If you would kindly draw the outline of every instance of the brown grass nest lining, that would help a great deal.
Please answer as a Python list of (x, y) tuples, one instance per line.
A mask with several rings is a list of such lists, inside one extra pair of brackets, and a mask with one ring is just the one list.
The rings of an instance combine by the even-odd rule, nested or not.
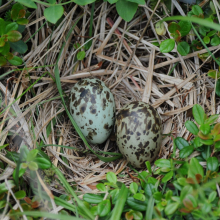
[[(71, 88), (79, 79), (86, 77), (98, 77), (110, 88), (114, 96), (117, 110), (132, 101), (137, 100), (148, 102), (156, 108), (163, 122), (163, 134), (169, 133), (190, 140), (191, 136), (184, 126), (185, 121), (191, 119), (191, 109), (194, 104), (198, 103), (203, 106), (208, 115), (220, 113), (220, 99), (215, 96), (215, 81), (207, 77), (206, 72), (210, 69), (215, 67), (214, 63), (200, 60), (197, 55), (208, 52), (204, 49), (191, 53), (184, 57), (175, 52), (164, 54), (160, 53), (159, 48), (151, 44), (157, 39), (159, 43), (170, 36), (166, 35), (162, 37), (155, 35), (154, 23), (162, 19), (158, 14), (162, 7), (166, 9), (165, 3), (160, 4), (155, 14), (151, 16), (153, 9), (143, 5), (140, 13), (129, 23), (123, 21), (116, 12), (115, 8), (105, 2), (96, 4), (93, 26), (93, 39), (91, 48), (86, 53), (86, 58), (82, 61), (74, 61), (78, 50), (73, 47), (74, 43), (78, 42), (83, 46), (87, 40), (90, 21), (90, 5), (83, 7), (72, 4), (65, 8), (65, 19), (57, 26), (44, 25), (31, 40), (31, 49), (23, 58), (30, 70), (17, 71), (14, 79), (8, 81), (8, 88), (6, 88), (6, 80), (0, 82), (0, 87), (3, 100), (7, 102), (2, 105), (2, 109), (11, 103), (21, 94), (36, 80), (47, 71), (54, 77), (54, 65), (62, 45), (68, 32), (82, 14), (84, 15), (77, 24), (68, 39), (58, 64), (60, 72), (62, 87), (68, 97)], [(62, 105), (56, 85), (48, 74), (34, 85), (35, 96), (29, 91), (20, 99), (12, 105), (16, 115), (7, 110), (1, 117), (2, 122), (0, 126), (0, 146), (10, 142), (9, 149), (17, 152), (23, 143), (33, 150), (37, 143), (65, 145), (77, 148), (76, 150), (63, 149), (64, 153), (60, 153), (60, 148), (52, 146), (46, 148), (46, 152), (50, 157), (53, 163), (61, 169), (69, 182), (76, 182), (82, 192), (96, 192), (95, 187), (96, 183), (105, 178), (105, 174), (109, 171), (125, 174), (117, 180), (129, 184), (132, 180), (130, 174), (135, 176), (135, 172), (127, 169), (127, 162), (123, 160), (106, 163), (101, 161), (91, 153), (85, 152), (86, 148), (71, 124)], [(27, 27), (24, 37), (25, 41), (42, 26), (45, 20), (43, 16), (43, 6), (40, 6), (30, 17), (30, 22)], [(171, 137), (167, 136), (163, 140), (158, 158), (168, 158), (172, 151), (173, 145)], [(115, 142), (109, 139), (106, 143), (100, 146), (91, 146), (95, 150), (118, 152)], [(8, 167), (0, 178), (9, 177), (14, 169)], [(15, 164), (9, 162), (1, 152), (0, 158), (13, 167)], [(208, 48), (214, 53), (218, 52), (219, 46)], [(51, 189), (58, 192), (62, 192), (62, 187), (57, 189), (51, 184)], [(47, 136), (47, 127), (51, 123), (51, 134)], [(183, 16), (179, 4), (175, 1), (175, 6)], [(147, 23), (149, 24), (142, 38), (140, 38)], [(172, 75), (167, 75), (177, 62)], [(68, 165), (62, 161), (62, 156), (67, 158)], [(192, 34), (188, 39), (190, 43), (195, 38)], [(15, 67), (5, 67), (4, 73)], [(131, 55), (137, 44), (135, 54)], [(33, 122), (34, 130), (30, 129)], [(9, 137), (9, 132), (15, 134)], [(168, 12), (165, 16), (169, 16)], [(196, 151), (192, 156), (196, 155)]]

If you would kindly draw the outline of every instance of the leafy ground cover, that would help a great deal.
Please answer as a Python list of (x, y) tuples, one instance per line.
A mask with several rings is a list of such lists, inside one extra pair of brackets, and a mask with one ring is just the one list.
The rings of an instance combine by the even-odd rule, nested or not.
[[(128, 0), (100, 0), (48, 1), (28, 0), (7, 1), (0, 2), (0, 168), (0, 219), (98, 219), (125, 220), (140, 219), (220, 219), (219, 201), (220, 193), (219, 187), (220, 111), (220, 79), (219, 68), (220, 20), (219, 13), (220, 5), (219, 1), (198, 1), (192, 6), (180, 2), (167, 0), (160, 1)], [(115, 99), (117, 111), (127, 103), (138, 100), (150, 103), (159, 112), (163, 125), (163, 138), (159, 155), (153, 163), (146, 162), (146, 169), (136, 169), (124, 160), (115, 143), (114, 133), (103, 145), (92, 145), (87, 142), (81, 131), (71, 116), (68, 106), (70, 90), (77, 81), (86, 77), (99, 77), (111, 90)]]

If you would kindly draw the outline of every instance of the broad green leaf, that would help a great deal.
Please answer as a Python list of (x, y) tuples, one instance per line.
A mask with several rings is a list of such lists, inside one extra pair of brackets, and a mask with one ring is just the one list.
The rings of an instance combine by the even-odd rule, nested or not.
[(38, 164), (36, 162), (32, 161), (28, 163), (28, 168), (33, 171), (37, 171), (38, 169)]
[(12, 180), (8, 180), (8, 184), (6, 186), (6, 184), (4, 181), (1, 185), (0, 183), (0, 194), (1, 194), (8, 191), (8, 187), (11, 189), (15, 187), (14, 181)]
[(214, 35), (214, 36), (211, 40), (210, 44), (213, 46), (216, 46), (220, 44), (220, 38), (216, 35)]
[(217, 196), (217, 192), (215, 191), (214, 191), (210, 193), (208, 198), (209, 202), (213, 202)]
[(212, 115), (207, 119), (205, 120), (205, 124), (212, 124), (218, 119), (219, 115), (220, 114), (214, 114), (216, 115)]
[(130, 185), (129, 189), (132, 194), (136, 194), (138, 189), (138, 184), (136, 182), (132, 182)]
[(18, 24), (15, 22), (11, 22), (13, 23), (8, 24), (5, 29), (5, 32), (8, 33), (10, 31), (19, 29), (18, 28)]
[(0, 67), (6, 65), (7, 64), (7, 60), (2, 56), (0, 56)]
[(1, 150), (7, 147), (8, 145), (9, 147), (9, 144), (5, 144), (1, 146), (0, 145), (0, 150)]
[(96, 188), (100, 191), (105, 192), (107, 190), (105, 185), (102, 183), (98, 183), (96, 186)]
[(161, 200), (163, 196), (161, 192), (157, 191), (159, 192), (155, 192), (153, 195), (154, 199), (158, 201), (160, 201)]
[(0, 39), (0, 47), (3, 47), (5, 44), (7, 40), (8, 39), (4, 36), (3, 35)]
[(75, 3), (82, 6), (85, 5), (95, 2), (97, 0), (74, 0)]
[(51, 161), (48, 160), (44, 158), (38, 157), (37, 157), (34, 159), (35, 160), (33, 161), (37, 163), (39, 168), (42, 169), (49, 169), (51, 166)]
[(169, 181), (173, 176), (173, 171), (171, 171), (165, 175), (162, 179), (163, 184), (164, 183)]
[(26, 192), (23, 190), (21, 190), (14, 193), (14, 194), (17, 200), (18, 199), (24, 199), (22, 198), (26, 197)]
[(115, 204), (118, 198), (119, 192), (120, 191), (117, 187), (117, 189), (111, 190), (109, 194), (111, 195), (112, 199), (112, 204), (116, 205)]
[(141, 201), (145, 201), (146, 199), (146, 197), (141, 193), (135, 193), (137, 194), (133, 195), (134, 198)]
[(145, 5), (145, 0), (127, 0), (127, 1), (136, 3), (141, 5)]
[(219, 72), (215, 70), (209, 70), (207, 74), (209, 77), (214, 78), (212, 79), (219, 78), (220, 76), (220, 72)]
[(209, 44), (210, 42), (210, 37), (206, 36), (203, 38), (203, 40), (205, 44)]
[(219, 150), (220, 148), (220, 141), (216, 141), (218, 142), (215, 142), (215, 148)]
[(170, 168), (171, 166), (170, 160), (166, 159), (159, 159), (155, 161), (155, 165), (159, 167), (163, 167)]
[(168, 215), (168, 216), (173, 214), (174, 213), (175, 213), (179, 206), (179, 203), (177, 202), (173, 203), (171, 203), (166, 206), (164, 212), (165, 210), (165, 214)]
[(179, 30), (181, 34), (181, 37), (184, 37), (185, 36), (190, 32), (192, 24), (191, 26), (191, 22), (187, 21), (181, 21), (177, 24), (180, 26), (180, 30)]
[(0, 36), (4, 35), (6, 32), (5, 31), (6, 25), (4, 19), (0, 18)]
[(195, 175), (198, 174), (200, 174), (203, 178), (204, 176), (204, 172), (203, 168), (200, 164), (198, 160), (199, 159), (193, 158), (192, 158), (190, 162), (190, 164), (188, 172), (188, 177), (195, 178)]
[[(22, 168), (20, 164), (20, 167), (18, 177), (19, 178), (25, 173), (26, 169), (27, 168)], [(13, 178), (15, 181), (16, 170), (16, 168), (13, 172)]]
[(33, 160), (34, 160), (38, 153), (38, 149), (34, 149), (30, 151), (27, 156), (26, 161), (29, 162)]
[(77, 54), (77, 60), (83, 60), (84, 59), (86, 54), (85, 51), (79, 51)]
[(49, 2), (51, 4), (55, 4), (56, 2), (56, 0), (47, 0), (47, 2)]
[(177, 51), (181, 54), (179, 55), (186, 56), (190, 51), (190, 47), (188, 43), (184, 41), (183, 41), (179, 43), (177, 47)]
[(197, 200), (193, 195), (190, 194), (186, 195), (185, 200), (188, 199), (186, 200), (190, 200), (190, 201), (193, 206), (193, 208), (195, 208), (199, 205), (198, 204)]
[(14, 55), (12, 53), (8, 52), (9, 53), (5, 54), (5, 57), (8, 61), (12, 59)]
[(146, 161), (145, 163), (149, 173), (151, 174), (152, 172), (151, 165), (149, 161)]
[(90, 210), (91, 212), (94, 216), (98, 215), (98, 206), (93, 206)]
[(199, 129), (200, 129), (200, 130), (204, 135), (208, 135), (210, 133), (211, 129), (210, 125), (208, 124), (202, 124)]
[(131, 206), (131, 209), (138, 211), (146, 211), (147, 207), (147, 203), (148, 204), (145, 200), (145, 202), (137, 200), (132, 197), (128, 197), (127, 201), (126, 201), (129, 206), (130, 208)]
[(200, 142), (206, 145), (213, 145), (214, 143), (214, 141), (212, 140), (206, 140), (200, 139)]
[(202, 14), (203, 14), (203, 10), (202, 9), (199, 5), (193, 5), (192, 10), (193, 14), (198, 16)]
[(5, 45), (2, 47), (0, 47), (0, 52), (2, 55), (6, 55), (10, 50), (10, 46), (9, 42), (5, 42)]
[(6, 200), (1, 200), (0, 203), (0, 209), (4, 208), (7, 202)]
[(35, 4), (33, 0), (18, 0), (16, 1), (22, 4), (27, 7), (35, 9), (37, 9), (37, 5)]
[(109, 3), (112, 4), (116, 3), (118, 0), (108, 0)]
[(199, 29), (199, 33), (203, 36), (205, 37), (206, 36), (206, 32), (207, 32), (205, 28), (202, 26), (200, 26)]
[(109, 214), (111, 210), (111, 204), (109, 199), (107, 199), (103, 201), (98, 204), (97, 211), (99, 216), (102, 217), (103, 217)]
[(128, 22), (131, 21), (135, 14), (137, 10), (138, 6), (138, 4), (133, 2), (129, 2), (125, 0), (118, 0), (116, 3), (116, 9), (118, 13), (124, 20)]
[(186, 121), (185, 124), (186, 127), (188, 131), (190, 131), (192, 134), (197, 135), (199, 131), (198, 127), (197, 126), (194, 122), (190, 121)]
[(22, 37), (21, 33), (17, 31), (13, 30), (11, 32), (10, 30), (7, 34), (7, 39), (11, 42), (15, 42), (19, 41)]
[(155, 185), (151, 184), (152, 183), (147, 183), (144, 188), (145, 195), (148, 197), (150, 197), (154, 194), (155, 190)]
[(218, 159), (215, 157), (209, 157), (207, 160), (207, 166), (208, 170), (215, 171), (216, 171), (216, 170), (218, 167)]
[(181, 202), (188, 194), (192, 194), (193, 190), (193, 187), (189, 185), (186, 185), (186, 187), (185, 185), (181, 191), (180, 196)]
[(184, 147), (184, 148), (180, 150), (179, 155), (180, 158), (185, 158), (192, 154), (194, 150), (194, 148), (191, 144), (190, 146)]
[(195, 104), (192, 109), (193, 115), (196, 122), (200, 125), (202, 125), (204, 123), (205, 117), (205, 113), (203, 109), (199, 104)]
[(63, 6), (58, 5), (54, 5), (54, 6), (49, 7), (44, 10), (44, 15), (46, 19), (50, 22), (54, 24), (60, 19), (64, 12), (64, 10)]
[(110, 184), (111, 183), (116, 184), (117, 180), (117, 178), (115, 174), (116, 173), (110, 172), (109, 171), (106, 175), (106, 178)]
[(176, 145), (179, 150), (183, 149), (185, 147), (189, 146), (189, 144), (185, 139), (181, 137), (178, 137), (174, 139), (174, 141)]
[(215, 30), (210, 31), (207, 35), (209, 37), (210, 37), (216, 34), (217, 31)]
[(18, 23), (16, 24), (23, 25), (27, 25), (29, 22), (29, 20), (25, 18), (19, 18), (16, 22)]
[(174, 49), (175, 45), (175, 43), (174, 39), (168, 39), (163, 41), (162, 41), (160, 45), (160, 50), (162, 53), (166, 53), (170, 52)]
[(10, 45), (13, 50), (21, 54), (23, 54), (27, 52), (28, 48), (27, 44), (25, 43), (21, 40), (20, 40), (16, 42), (9, 42)]
[(216, 83), (216, 92), (217, 96), (219, 96), (220, 98), (220, 79), (218, 79)]
[(104, 196), (100, 195), (93, 194), (87, 193), (83, 195), (83, 200), (89, 203), (94, 204), (98, 204), (103, 201)]
[(180, 30), (180, 26), (175, 22), (171, 22), (170, 24), (169, 22), (168, 29), (170, 33), (174, 33), (177, 31), (175, 30)]

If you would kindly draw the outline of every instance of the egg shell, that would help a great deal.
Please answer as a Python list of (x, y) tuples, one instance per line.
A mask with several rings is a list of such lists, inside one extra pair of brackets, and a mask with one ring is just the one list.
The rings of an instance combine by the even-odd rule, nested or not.
[(73, 118), (81, 130), (84, 135), (89, 142), (95, 144), (100, 144), (104, 142), (109, 136), (111, 132), (114, 125), (115, 119), (115, 105), (114, 98), (109, 88), (105, 86), (104, 82), (100, 80), (95, 78), (90, 79), (86, 78), (81, 80), (75, 84), (71, 91), (70, 104), (70, 112)]
[(134, 101), (125, 106), (119, 112), (116, 118), (115, 128), (116, 136), (116, 141), (120, 151), (124, 156), (133, 166), (138, 168), (145, 167), (145, 162), (147, 161), (152, 162), (158, 155), (162, 138), (162, 129), (161, 120), (156, 110), (150, 105), (146, 103), (138, 101)]

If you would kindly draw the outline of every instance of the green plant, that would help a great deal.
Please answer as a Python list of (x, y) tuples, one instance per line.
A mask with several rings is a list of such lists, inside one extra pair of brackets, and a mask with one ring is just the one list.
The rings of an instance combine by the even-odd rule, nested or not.
[(10, 50), (12, 48), (14, 52), (19, 52), (20, 54), (24, 54), (27, 50), (28, 49), (26, 44), (21, 40), (22, 36), (22, 34), (21, 34), (24, 30), (26, 24), (28, 24), (28, 19), (24, 16), (26, 16), (26, 11), (23, 5), (17, 3), (12, 6), (12, 10), (8, 13), (7, 20), (0, 18), (0, 66), (3, 66), (7, 64), (7, 62), (15, 66), (20, 65), (24, 62), (22, 60), (20, 57), (14, 55)]
[(215, 70), (209, 70), (207, 74), (208, 76), (214, 79), (217, 79), (216, 84), (216, 95), (220, 97), (220, 72)]

